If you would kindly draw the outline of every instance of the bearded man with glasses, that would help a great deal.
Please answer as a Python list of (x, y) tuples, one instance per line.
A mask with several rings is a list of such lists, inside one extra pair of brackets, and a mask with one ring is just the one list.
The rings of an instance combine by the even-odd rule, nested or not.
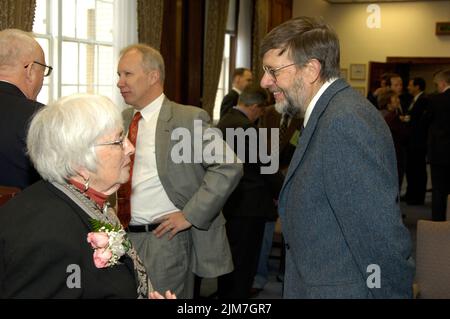
[(284, 298), (412, 298), (414, 266), (411, 256), (411, 245), (410, 234), (402, 222), (400, 213), (395, 149), (389, 129), (376, 109), (361, 95), (350, 87), (344, 80), (339, 78), (340, 60), (339, 40), (335, 32), (323, 21), (307, 17), (298, 17), (276, 27), (262, 40), (261, 53), (265, 72), (260, 85), (273, 93), (276, 105), (286, 113), (304, 115), (304, 128), (301, 133), (279, 197), (279, 210), (286, 251), (286, 261), (284, 283)]
[(17, 187), (23, 189), (41, 178), (31, 164), (25, 152), (25, 142), (26, 132), (30, 119), (35, 112), (43, 106), (36, 99), (42, 87), (44, 77), (51, 75), (52, 67), (46, 65), (44, 53), (39, 44), (31, 34), (17, 29), (5, 29), (0, 32), (0, 172), (0, 185)]

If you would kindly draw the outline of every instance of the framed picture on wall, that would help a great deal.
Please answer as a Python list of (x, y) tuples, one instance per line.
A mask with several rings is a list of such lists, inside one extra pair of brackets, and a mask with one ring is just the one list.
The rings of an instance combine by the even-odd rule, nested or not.
[(360, 93), (361, 95), (365, 97), (366, 96), (365, 91), (365, 87), (353, 87), (353, 89), (354, 89)]
[(350, 79), (353, 80), (365, 80), (366, 78), (366, 65), (364, 64), (350, 64)]
[(450, 35), (450, 22), (437, 22), (436, 25), (436, 35)]
[(345, 68), (341, 68), (340, 71), (340, 78), (341, 78), (347, 81), (348, 79), (348, 70)]

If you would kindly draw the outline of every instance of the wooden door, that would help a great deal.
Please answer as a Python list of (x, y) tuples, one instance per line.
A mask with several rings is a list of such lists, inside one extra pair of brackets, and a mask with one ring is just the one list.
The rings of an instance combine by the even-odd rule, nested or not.
[(286, 21), (292, 18), (292, 0), (270, 0), (269, 11), (269, 16), (268, 31), (272, 30), (273, 28)]

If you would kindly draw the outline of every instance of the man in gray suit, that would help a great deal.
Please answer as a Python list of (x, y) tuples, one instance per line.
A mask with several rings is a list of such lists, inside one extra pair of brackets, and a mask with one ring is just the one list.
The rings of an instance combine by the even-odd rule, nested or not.
[[(193, 298), (193, 289), (194, 273), (201, 277), (215, 277), (229, 272), (233, 269), (229, 245), (225, 231), (225, 220), (221, 212), (221, 208), (238, 183), (242, 173), (242, 164), (213, 162), (203, 150), (211, 142), (196, 134), (197, 129), (206, 130), (209, 126), (210, 118), (206, 112), (199, 108), (177, 104), (167, 99), (163, 93), (164, 83), (164, 62), (160, 52), (146, 45), (139, 44), (130, 46), (122, 50), (118, 68), (119, 79), (117, 85), (126, 103), (135, 109), (124, 110), (124, 121), (127, 126), (135, 113), (140, 113), (136, 143), (136, 150), (131, 179), (131, 220), (127, 230), (130, 238), (144, 263), (155, 290), (160, 291), (172, 290), (179, 298)], [(177, 129), (181, 132), (187, 132), (201, 141), (188, 141), (189, 150), (196, 158), (184, 162), (174, 161), (174, 147), (178, 144), (178, 140), (172, 140), (172, 132)], [(200, 145), (200, 161), (197, 155), (195, 145)], [(226, 142), (219, 140), (222, 150), (226, 149)]]
[(336, 34), (327, 24), (312, 18), (300, 17), (286, 22), (271, 31), (262, 42), (261, 51), (265, 73), (261, 81), (261, 86), (270, 90), (274, 95), (276, 103), (282, 104), (291, 114), (295, 111), (304, 113), (304, 127), (288, 170), (280, 196), (279, 209), (286, 246), (286, 263), (284, 291), (284, 298), (412, 298), (414, 266), (411, 260), (411, 243), (408, 231), (402, 223), (400, 216), (395, 151), (389, 129), (376, 109), (364, 98), (339, 77), (339, 42)]

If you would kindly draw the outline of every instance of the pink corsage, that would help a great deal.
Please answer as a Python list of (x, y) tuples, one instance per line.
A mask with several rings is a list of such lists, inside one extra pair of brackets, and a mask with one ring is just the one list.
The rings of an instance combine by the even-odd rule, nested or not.
[(96, 220), (91, 220), (94, 231), (87, 234), (87, 242), (91, 244), (91, 246), (94, 250), (93, 257), (94, 263), (97, 268), (111, 267), (117, 264), (119, 259), (126, 253), (131, 246), (130, 242), (126, 235), (126, 233), (120, 225), (115, 226)]

